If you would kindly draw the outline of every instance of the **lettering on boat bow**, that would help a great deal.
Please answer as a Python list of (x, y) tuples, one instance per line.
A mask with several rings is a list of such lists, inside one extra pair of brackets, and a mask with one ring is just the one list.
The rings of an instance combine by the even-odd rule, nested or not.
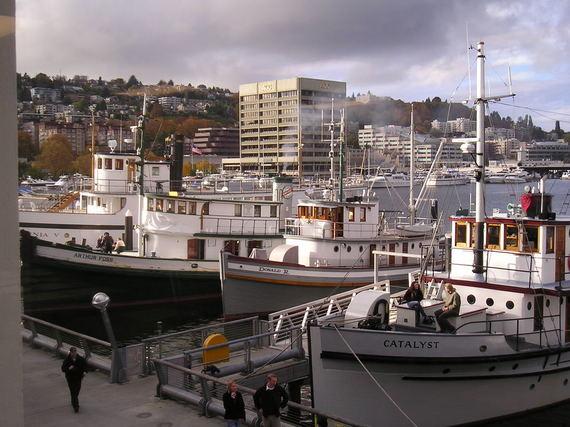
[(421, 341), (399, 340), (386, 339), (384, 342), (384, 347), (389, 348), (403, 348), (424, 349), (437, 349), (438, 347), (439, 341)]

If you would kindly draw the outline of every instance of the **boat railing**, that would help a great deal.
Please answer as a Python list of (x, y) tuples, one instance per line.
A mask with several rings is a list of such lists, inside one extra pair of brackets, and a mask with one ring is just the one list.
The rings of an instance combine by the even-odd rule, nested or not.
[(285, 218), (285, 234), (291, 236), (299, 236), (323, 239), (352, 238), (368, 238), (377, 236), (379, 231), (377, 224), (361, 224), (357, 222), (351, 223), (330, 221), (330, 220), (307, 218)]
[(296, 328), (304, 331), (308, 325), (310, 321), (320, 318), (342, 314), (350, 304), (357, 293), (368, 290), (381, 290), (389, 292), (389, 281), (381, 281), (375, 283), (316, 300), (300, 305), (275, 312), (268, 315), (269, 330), (274, 332), (273, 339), (279, 341), (284, 338), (281, 335), (283, 330), (288, 330), (291, 328)]
[[(457, 328), (455, 332), (459, 333), (461, 329), (466, 328), (470, 325), (484, 326), (483, 330), (490, 334), (494, 333), (493, 331), (502, 329), (508, 324), (516, 332), (504, 335), (508, 342), (512, 342), (516, 351), (532, 348), (545, 348), (560, 347), (562, 344), (562, 320), (560, 314), (554, 315), (518, 318), (510, 318), (476, 321), (464, 323)], [(525, 329), (521, 329), (521, 322), (525, 322), (527, 327), (532, 321), (533, 330), (525, 332)], [(545, 320), (549, 320), (553, 327), (545, 328)], [(554, 335), (556, 341), (553, 345), (548, 337)], [(528, 339), (530, 336), (535, 342), (530, 343)], [(502, 328), (494, 328), (501, 323)]]
[[(484, 268), (484, 280), (487, 281), (489, 271), (507, 271), (510, 273), (519, 273), (523, 275), (528, 275), (528, 287), (531, 288), (533, 281), (533, 274), (539, 273), (532, 253), (517, 253), (517, 256), (525, 257), (528, 259), (527, 268), (517, 268), (510, 265), (507, 268), (489, 264), (489, 258), (494, 251), (487, 249), (483, 249), (484, 257), (485, 261), (483, 266)], [(472, 267), (473, 263), (461, 263), (451, 261), (451, 268), (448, 272), (448, 276), (453, 267)], [(472, 249), (473, 253), (478, 250)]]
[(231, 235), (242, 236), (246, 235), (265, 236), (281, 235), (279, 225), (279, 218), (263, 218), (241, 217), (213, 216), (209, 215), (202, 217), (201, 233), (220, 235)]
[(160, 334), (160, 326), (158, 327), (159, 335), (141, 340), (142, 348), (142, 375), (148, 375), (154, 373), (154, 366), (153, 359), (167, 357), (181, 353), (189, 348), (201, 348), (206, 338), (213, 334), (223, 334), (227, 339), (231, 340), (258, 334), (260, 329), (259, 318), (256, 316), (225, 322), (219, 322), (199, 327), (177, 332), (166, 334)]

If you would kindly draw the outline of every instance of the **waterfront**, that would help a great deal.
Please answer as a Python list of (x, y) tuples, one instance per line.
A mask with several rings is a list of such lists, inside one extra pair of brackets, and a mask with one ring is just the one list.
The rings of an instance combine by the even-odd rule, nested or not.
[[(194, 293), (187, 291), (192, 282), (172, 278), (168, 287), (156, 287), (152, 278), (140, 279), (126, 278), (120, 282), (110, 276), (72, 272), (42, 267), (22, 270), (22, 284), (23, 306), (25, 313), (98, 338), (105, 339), (99, 314), (90, 304), (93, 293), (104, 291), (113, 299), (109, 311), (119, 342), (131, 342), (156, 334), (158, 321), (162, 322), (162, 332), (168, 332), (197, 326), (222, 318), (221, 292), (218, 280), (213, 280), (205, 286), (209, 291), (205, 293)], [(473, 184), (466, 185), (430, 188), (425, 199), (437, 198), (444, 220), (441, 229), (447, 233), (449, 226), (447, 218), (459, 209), (468, 207)], [(495, 208), (505, 209), (508, 203), (516, 204), (525, 184), (487, 184), (487, 214)], [(406, 188), (390, 189), (375, 189), (376, 196), (381, 200), (381, 209), (392, 210), (403, 210), (408, 197)], [(570, 188), (570, 181), (560, 180), (548, 180), (546, 187), (553, 195), (553, 210), (558, 213)], [(429, 203), (425, 203), (419, 212), (419, 216), (429, 216)], [(536, 187), (537, 182), (527, 184)]]

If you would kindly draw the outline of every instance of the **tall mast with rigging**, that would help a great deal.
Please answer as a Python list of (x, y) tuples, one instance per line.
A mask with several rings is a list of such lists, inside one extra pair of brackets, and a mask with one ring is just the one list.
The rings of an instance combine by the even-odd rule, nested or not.
[(485, 217), (484, 192), (485, 186), (485, 130), (484, 126), (485, 114), (485, 105), (487, 101), (485, 98), (485, 65), (484, 42), (480, 41), (477, 46), (477, 86), (476, 115), (477, 119), (476, 124), (476, 140), (475, 161), (477, 169), (475, 177), (476, 183), (476, 205), (474, 231), (475, 235), (473, 273), (480, 274), (484, 273), (483, 258), (484, 225)]
[(416, 209), (414, 201), (414, 194), (413, 187), (414, 183), (415, 165), (415, 149), (414, 126), (414, 117), (413, 102), (411, 106), (410, 138), (410, 153), (409, 176), (409, 210), (410, 224), (414, 224), (416, 215)]

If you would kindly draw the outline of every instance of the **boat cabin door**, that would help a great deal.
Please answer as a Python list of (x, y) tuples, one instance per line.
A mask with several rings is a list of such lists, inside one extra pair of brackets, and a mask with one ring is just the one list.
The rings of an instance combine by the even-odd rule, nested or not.
[(565, 267), (566, 263), (565, 248), (565, 241), (566, 235), (565, 230), (566, 226), (556, 226), (555, 247), (555, 255), (556, 259), (555, 270), (555, 280), (560, 282), (565, 280)]

